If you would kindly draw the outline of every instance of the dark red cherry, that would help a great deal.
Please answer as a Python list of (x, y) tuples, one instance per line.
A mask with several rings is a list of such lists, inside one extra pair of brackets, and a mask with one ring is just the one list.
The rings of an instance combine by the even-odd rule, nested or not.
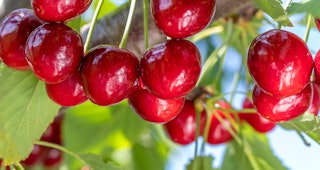
[[(182, 109), (178, 116), (164, 125), (165, 128), (171, 140), (178, 144), (185, 145), (189, 144), (194, 141), (195, 141), (196, 135), (196, 111), (194, 105), (192, 101), (186, 100)], [(201, 112), (200, 119), (200, 135), (202, 135), (205, 127), (206, 121), (206, 116), (205, 112)]]
[(320, 51), (319, 49), (315, 56), (314, 61), (314, 68), (315, 82), (318, 84), (320, 84)]
[(62, 155), (61, 151), (58, 150), (53, 148), (49, 148), (49, 150), (48, 150), (46, 155), (44, 155), (43, 165), (46, 167), (53, 167), (59, 164), (60, 162), (61, 164), (62, 159)]
[(79, 34), (71, 28), (63, 24), (51, 23), (53, 24), (45, 24), (39, 27), (32, 32), (29, 37), (26, 44), (26, 49), (25, 49), (28, 62), (37, 77), (43, 81), (50, 84), (59, 83), (67, 79), (73, 75), (77, 70), (80, 64), (81, 60), (83, 56), (83, 43), (81, 38)]
[[(218, 108), (213, 111), (216, 113), (212, 113), (211, 121), (207, 141), (210, 144), (220, 144), (225, 143), (233, 139), (233, 137), (229, 132), (226, 127), (226, 126), (232, 128), (230, 121), (227, 118), (226, 113), (218, 109), (230, 109), (231, 107), (227, 102), (223, 101), (218, 101), (215, 105), (216, 108)], [(220, 115), (220, 116), (223, 120), (224, 124), (221, 123), (215, 115), (215, 114)], [(233, 118), (233, 114), (231, 113), (229, 113), (231, 117), (232, 118)]]
[(114, 46), (99, 46), (90, 50), (86, 55), (82, 66), (81, 71), (83, 78), (85, 90), (88, 97), (93, 103), (104, 106), (113, 104), (117, 103), (121, 101), (127, 97), (133, 92), (135, 88), (135, 84), (137, 83), (139, 62), (136, 56), (132, 53), (124, 49), (119, 48)]
[(318, 115), (320, 107), (320, 85), (319, 85), (314, 82), (312, 83), (313, 91), (313, 95), (311, 103), (307, 111), (308, 112), (314, 114), (316, 116)]
[(92, 1), (93, 0), (31, 0), (31, 3), (36, 15), (40, 18), (45, 21), (52, 22), (64, 22), (68, 20), (72, 19), (78, 16), (88, 9)]
[(42, 147), (38, 145), (34, 145), (33, 148), (32, 152), (29, 154), (28, 158), (23, 161), (22, 162), (23, 165), (32, 166), (36, 164), (36, 163), (42, 159), (42, 155), (43, 151)]
[(153, 47), (146, 52), (141, 60), (141, 76), (142, 80), (147, 88), (154, 94), (158, 96), (163, 99), (167, 99), (178, 98), (182, 97), (188, 93), (195, 86), (197, 81), (200, 74), (201, 67), (200, 54), (196, 46), (192, 43), (186, 40), (169, 40), (169, 41), (159, 44)]
[(198, 1), (190, 0), (151, 0), (151, 9), (152, 15), (157, 26), (168, 36), (174, 38), (185, 38), (193, 35), (197, 33), (206, 27), (209, 23), (215, 12), (215, 6), (216, 0), (196, 0)]
[[(261, 116), (257, 113), (239, 113), (239, 117), (243, 120), (244, 120), (250, 124), (255, 130), (259, 132), (264, 133), (271, 131), (276, 125), (275, 123)], [(254, 108), (254, 107), (251, 101), (247, 98), (246, 98), (243, 103), (243, 108), (245, 109)]]
[(247, 62), (249, 71), (251, 75), (259, 87), (269, 94), (278, 97), (286, 97), (300, 93), (310, 80), (310, 76), (313, 68), (313, 61), (312, 56), (303, 40), (296, 35), (287, 31), (281, 30), (271, 30), (264, 33), (255, 38), (252, 42), (249, 49)]
[(128, 97), (128, 101), (133, 110), (143, 119), (150, 122), (157, 123), (165, 123), (171, 120), (177, 116), (180, 112), (183, 106), (184, 102), (184, 98), (176, 99), (162, 99), (149, 92), (148, 90), (142, 88), (138, 88)]
[(257, 86), (254, 87), (252, 98), (253, 99), (253, 103), (259, 114), (269, 120), (275, 122), (281, 122), (288, 121), (301, 115), (307, 110), (311, 102), (312, 93), (312, 89), (309, 83), (301, 92), (295, 95), (290, 96), (283, 98), (278, 98), (270, 95), (266, 93), (260, 88)]
[(42, 21), (34, 15), (32, 11), (28, 9), (17, 9), (8, 14), (3, 20), (0, 24), (0, 59), (7, 65), (12, 68), (19, 70), (26, 70), (30, 69), (30, 68), (26, 60), (25, 47), (26, 42), (29, 35), (33, 30), (42, 24)]
[(315, 23), (318, 30), (320, 31), (320, 18), (315, 18)]
[(62, 122), (64, 118), (63, 119), (63, 114), (58, 114), (55, 118), (54, 120), (48, 127), (44, 133), (41, 138), (42, 141), (45, 141), (57, 144), (62, 144), (61, 135)]
[(81, 75), (79, 71), (76, 71), (71, 77), (64, 81), (56, 84), (46, 84), (46, 91), (49, 97), (58, 104), (62, 105), (63, 106), (74, 106), (84, 102), (88, 99), (87, 98), (84, 90), (83, 83)]

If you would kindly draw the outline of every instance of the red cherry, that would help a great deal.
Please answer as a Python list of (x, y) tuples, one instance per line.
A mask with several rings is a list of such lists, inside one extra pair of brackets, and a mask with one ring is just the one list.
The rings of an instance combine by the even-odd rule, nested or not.
[(78, 16), (88, 9), (92, 1), (93, 0), (31, 0), (31, 3), (36, 15), (40, 18), (45, 21), (52, 22), (64, 22), (68, 20), (72, 19)]
[[(221, 144), (229, 141), (233, 139), (233, 137), (229, 132), (225, 126), (232, 128), (230, 121), (227, 118), (224, 112), (220, 110), (216, 109), (213, 111), (216, 112), (212, 114), (210, 127), (208, 135), (207, 142), (210, 144)], [(230, 109), (231, 107), (227, 102), (223, 101), (219, 101), (216, 103), (216, 107), (219, 108), (226, 109)], [(224, 124), (221, 123), (216, 116), (213, 115), (217, 114), (221, 116), (222, 119), (223, 117), (224, 123)], [(229, 114), (233, 117), (232, 113)]]
[(42, 134), (41, 140), (57, 144), (61, 144), (61, 127), (63, 119), (63, 114), (60, 114), (56, 116), (54, 120), (48, 127), (43, 135)]
[(52, 167), (58, 165), (62, 160), (62, 155), (61, 151), (58, 150), (53, 148), (50, 148), (47, 152), (46, 156), (45, 154), (44, 156), (43, 165), (46, 167)]
[(320, 107), (320, 85), (319, 85), (314, 82), (312, 83), (313, 91), (313, 95), (311, 103), (307, 111), (309, 113), (311, 113), (315, 115), (316, 116), (318, 115)]
[[(276, 125), (275, 123), (261, 116), (257, 113), (239, 113), (240, 120), (241, 119), (247, 121), (255, 130), (259, 132), (264, 133), (271, 131)], [(246, 98), (243, 103), (243, 108), (254, 108), (254, 107), (251, 101), (247, 98)]]
[(180, 112), (183, 106), (184, 102), (184, 98), (176, 99), (162, 99), (149, 92), (149, 91), (145, 89), (140, 88), (136, 90), (128, 97), (128, 101), (130, 105), (137, 114), (143, 119), (150, 122), (157, 123), (165, 123), (171, 120), (177, 116)]
[(185, 38), (192, 35), (196, 34), (207, 26), (211, 20), (214, 14), (215, 10), (215, 6), (216, 0), (196, 0), (198, 1), (190, 0), (151, 0), (151, 9), (152, 15), (157, 26), (168, 36), (174, 38)]
[(81, 71), (83, 78), (85, 90), (88, 97), (92, 102), (103, 106), (117, 103), (121, 101), (130, 95), (134, 90), (137, 82), (138, 76), (138, 68), (139, 62), (136, 56), (132, 53), (124, 49), (119, 48), (114, 46), (98, 46), (91, 50), (87, 53), (82, 66)]
[(60, 83), (54, 84), (46, 84), (46, 90), (49, 97), (54, 101), (59, 104), (63, 106), (73, 106), (77, 105), (86, 101), (87, 99), (83, 86), (83, 83), (81, 75), (79, 71), (76, 71), (71, 77), (64, 81)]
[(260, 88), (257, 86), (254, 87), (252, 98), (253, 99), (253, 103), (257, 110), (260, 115), (271, 121), (276, 122), (281, 122), (288, 121), (299, 116), (305, 112), (308, 108), (310, 104), (312, 95), (312, 89), (309, 83), (301, 92), (295, 95), (290, 96), (283, 98), (278, 98), (270, 95), (266, 93)]
[(320, 18), (315, 18), (315, 23), (318, 30), (320, 31)]
[(315, 56), (314, 63), (314, 68), (315, 82), (318, 84), (320, 84), (320, 51), (319, 49)]
[(22, 164), (29, 166), (32, 166), (36, 164), (42, 157), (42, 151), (43, 153), (42, 147), (38, 145), (34, 145), (33, 148), (32, 152), (31, 152), (26, 160), (22, 161)]
[(26, 60), (25, 47), (26, 42), (29, 35), (33, 30), (42, 24), (42, 21), (34, 15), (32, 11), (28, 9), (17, 9), (8, 14), (3, 20), (0, 24), (0, 57), (3, 62), (10, 67), (19, 70), (26, 70), (30, 69), (30, 68)]
[[(179, 144), (184, 145), (190, 144), (191, 142), (195, 141), (196, 135), (196, 113), (194, 105), (192, 101), (190, 101), (186, 100), (182, 109), (178, 116), (164, 125), (165, 128), (171, 140)], [(206, 116), (205, 112), (201, 112), (200, 121), (200, 135), (202, 135), (205, 127), (206, 121)]]
[(178, 98), (182, 97), (188, 93), (195, 86), (197, 81), (200, 74), (201, 67), (200, 54), (196, 46), (192, 43), (186, 40), (169, 40), (169, 41), (159, 44), (150, 49), (146, 52), (141, 60), (141, 77), (147, 88), (154, 94), (158, 96), (163, 99), (167, 99)]
[(249, 49), (247, 62), (249, 71), (258, 86), (268, 94), (279, 97), (285, 97), (297, 94), (302, 91), (309, 81), (313, 66), (313, 59), (304, 41), (294, 34), (283, 30), (271, 30), (256, 37), (252, 42)]
[(80, 64), (81, 60), (83, 56), (83, 43), (81, 38), (79, 34), (71, 28), (63, 24), (44, 24), (33, 31), (29, 37), (27, 41), (25, 50), (27, 55), (27, 60), (32, 69), (38, 78), (49, 84), (59, 83), (67, 79), (73, 75), (77, 70)]

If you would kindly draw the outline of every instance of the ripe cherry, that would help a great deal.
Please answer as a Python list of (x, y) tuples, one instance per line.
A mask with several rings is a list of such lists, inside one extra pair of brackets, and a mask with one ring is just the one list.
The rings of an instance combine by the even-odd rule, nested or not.
[(318, 30), (320, 31), (320, 18), (315, 18), (315, 23)]
[[(220, 100), (222, 101), (219, 101), (215, 104), (216, 108), (213, 112), (212, 114), (209, 132), (208, 135), (207, 142), (210, 144), (221, 144), (229, 141), (233, 139), (233, 137), (229, 132), (226, 127), (226, 126), (232, 128), (230, 121), (227, 118), (226, 114), (229, 114), (217, 109), (220, 109), (218, 108), (225, 109), (230, 109), (231, 107), (227, 102)], [(219, 115), (223, 120), (223, 125), (219, 120), (215, 115), (215, 114)], [(233, 117), (232, 113), (229, 113), (231, 117), (232, 119)]]
[(311, 113), (315, 115), (316, 116), (318, 115), (320, 107), (320, 85), (319, 85), (314, 82), (312, 83), (313, 91), (313, 95), (310, 106), (309, 107), (307, 111), (309, 113)]
[(312, 89), (309, 83), (301, 92), (295, 95), (290, 96), (283, 98), (278, 98), (270, 95), (266, 93), (260, 88), (257, 86), (254, 87), (252, 98), (253, 99), (253, 103), (257, 110), (260, 115), (271, 121), (276, 122), (281, 122), (288, 121), (299, 116), (305, 112), (308, 108), (311, 102), (312, 93)]
[(163, 99), (167, 99), (178, 98), (182, 97), (188, 93), (195, 86), (197, 81), (200, 74), (201, 67), (200, 54), (196, 46), (192, 43), (186, 40), (169, 40), (169, 41), (159, 44), (153, 47), (146, 52), (141, 60), (141, 76), (142, 80), (147, 88), (154, 94), (158, 96)]
[(198, 32), (205, 28), (209, 23), (215, 12), (215, 6), (216, 0), (196, 0), (198, 1), (190, 0), (151, 0), (151, 9), (152, 15), (157, 26), (168, 36), (174, 38), (185, 38), (189, 36), (193, 35)]
[(249, 49), (247, 62), (249, 71), (258, 86), (268, 94), (279, 97), (285, 97), (297, 94), (302, 91), (309, 81), (313, 66), (313, 59), (304, 41), (294, 34), (283, 30), (271, 30), (264, 33), (255, 38), (251, 44)]
[[(259, 132), (264, 133), (271, 131), (276, 125), (275, 123), (261, 116), (257, 113), (239, 113), (240, 120), (241, 119), (247, 121), (255, 130)], [(249, 109), (250, 108), (254, 108), (254, 107), (251, 101), (247, 98), (246, 98), (243, 103), (243, 108)]]
[(53, 167), (59, 164), (62, 160), (62, 155), (61, 151), (58, 150), (53, 148), (48, 148), (48, 150), (47, 152), (44, 156), (43, 165), (46, 167)]
[(31, 3), (36, 15), (40, 18), (45, 21), (52, 22), (64, 22), (78, 16), (88, 9), (92, 1), (93, 0), (31, 0)]
[(320, 84), (320, 51), (319, 49), (315, 56), (314, 61), (314, 68), (315, 82), (318, 84)]
[(28, 9), (17, 9), (8, 14), (0, 24), (0, 59), (7, 65), (12, 68), (19, 70), (26, 70), (30, 69), (30, 68), (26, 60), (25, 47), (26, 42), (29, 35), (33, 30), (42, 24), (42, 21), (34, 15), (32, 11)]
[(150, 122), (157, 123), (165, 123), (171, 120), (177, 116), (180, 112), (183, 107), (184, 102), (184, 98), (176, 99), (162, 99), (149, 92), (149, 91), (141, 87), (136, 90), (128, 97), (128, 101), (130, 105), (137, 114), (143, 119)]
[[(164, 125), (165, 128), (171, 140), (178, 144), (185, 145), (189, 144), (194, 141), (195, 141), (196, 135), (196, 111), (194, 105), (192, 101), (186, 100), (182, 109), (178, 116)], [(202, 135), (205, 127), (206, 121), (206, 116), (205, 112), (201, 112), (200, 119), (200, 134), (198, 135)]]
[(133, 92), (135, 88), (135, 84), (137, 83), (139, 62), (136, 56), (132, 53), (126, 50), (113, 46), (99, 46), (92, 49), (86, 54), (81, 70), (82, 75), (84, 83), (85, 90), (88, 97), (93, 103), (104, 106), (113, 104), (117, 103), (121, 101), (127, 97)]
[(63, 24), (57, 24), (53, 23), (51, 24), (45, 24), (39, 27), (32, 32), (29, 37), (26, 44), (26, 49), (25, 49), (28, 62), (37, 77), (45, 82), (50, 84), (59, 83), (67, 79), (73, 75), (77, 70), (80, 64), (81, 60), (83, 56), (83, 43), (81, 38), (79, 34), (71, 28)]
[(71, 77), (64, 81), (56, 84), (46, 84), (46, 90), (49, 97), (54, 101), (59, 104), (63, 106), (74, 106), (84, 102), (88, 99), (87, 98), (84, 90), (83, 83), (81, 75), (79, 71), (76, 71)]

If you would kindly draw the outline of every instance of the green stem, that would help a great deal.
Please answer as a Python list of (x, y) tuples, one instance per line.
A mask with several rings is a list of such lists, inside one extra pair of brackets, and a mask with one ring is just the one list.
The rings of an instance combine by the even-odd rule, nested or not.
[(104, 0), (99, 0), (98, 4), (93, 16), (90, 26), (87, 36), (86, 41), (84, 45), (84, 49), (85, 51), (83, 52), (87, 52), (89, 50), (89, 46), (91, 41), (93, 32), (97, 21), (98, 15), (104, 2)]
[(143, 2), (144, 17), (144, 31), (145, 45), (145, 49), (147, 49), (149, 45), (148, 36), (148, 16), (149, 18), (148, 14), (149, 8), (148, 9), (149, 5), (149, 0), (143, 0), (144, 4)]
[(36, 141), (33, 143), (40, 146), (51, 147), (49, 148), (54, 148), (63, 152), (70, 155), (71, 156), (78, 160), (84, 164), (88, 166), (87, 162), (80, 157), (80, 156), (73, 152), (69, 150), (62, 146), (55, 144), (47, 142), (41, 141)]
[(126, 44), (127, 39), (129, 34), (130, 28), (132, 22), (133, 14), (136, 2), (136, 0), (131, 0), (131, 2), (128, 16), (125, 28), (123, 35), (123, 36), (119, 45), (120, 48), (124, 48)]
[(305, 145), (309, 147), (312, 145), (306, 140), (306, 139), (300, 131), (296, 130), (295, 130), (298, 135), (302, 140)]
[(23, 166), (19, 163), (16, 163), (15, 165), (17, 168), (17, 170), (25, 170)]
[(307, 28), (306, 33), (304, 39), (305, 43), (307, 43), (309, 36), (311, 28), (312, 15), (310, 14), (308, 15)]

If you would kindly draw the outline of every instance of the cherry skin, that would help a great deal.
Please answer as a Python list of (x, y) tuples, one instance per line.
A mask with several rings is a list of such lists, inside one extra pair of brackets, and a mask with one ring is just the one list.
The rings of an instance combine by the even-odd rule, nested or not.
[[(186, 100), (182, 109), (178, 116), (164, 125), (170, 139), (176, 143), (183, 145), (191, 144), (194, 140), (195, 142), (196, 134), (196, 111), (194, 105), (192, 101)], [(200, 119), (200, 135), (202, 135), (205, 127), (206, 121), (206, 116), (205, 112), (201, 112)]]
[(26, 54), (27, 60), (33, 71), (38, 78), (46, 83), (52, 84), (61, 82), (67, 79), (73, 75), (77, 70), (80, 64), (81, 60), (83, 56), (83, 43), (81, 38), (79, 34), (71, 28), (63, 24), (58, 24), (54, 23), (52, 24), (45, 24), (39, 27), (32, 32), (29, 37), (26, 44)]
[(281, 122), (288, 121), (301, 115), (309, 108), (311, 101), (312, 93), (312, 89), (309, 83), (300, 93), (288, 97), (282, 98), (278, 98), (270, 95), (266, 93), (260, 88), (257, 86), (254, 87), (252, 98), (253, 99), (253, 103), (259, 114), (265, 118), (271, 121), (276, 122)]
[(188, 93), (195, 86), (200, 74), (201, 67), (200, 54), (196, 46), (192, 43), (186, 40), (169, 40), (169, 41), (159, 44), (153, 47), (146, 52), (141, 60), (141, 76), (142, 80), (147, 88), (154, 94), (158, 96), (163, 99), (167, 99), (178, 98), (182, 97)]
[(313, 91), (313, 95), (311, 103), (307, 111), (307, 112), (315, 115), (316, 116), (318, 115), (320, 107), (320, 85), (319, 85), (314, 82), (312, 83)]
[(315, 23), (318, 30), (320, 31), (320, 18), (315, 18)]
[[(245, 120), (247, 122), (257, 131), (261, 133), (266, 133), (272, 130), (276, 125), (275, 123), (261, 116), (257, 113), (239, 113), (239, 116), (241, 120)], [(243, 103), (243, 108), (249, 109), (250, 108), (254, 108), (254, 107), (251, 101), (247, 98), (246, 98)]]
[[(232, 128), (230, 121), (227, 118), (224, 112), (220, 110), (216, 109), (213, 111), (216, 112), (212, 114), (210, 126), (207, 141), (210, 145), (211, 144), (215, 145), (225, 143), (232, 140), (233, 138), (233, 137), (229, 132), (225, 126)], [(219, 101), (215, 104), (217, 108), (228, 109), (232, 108), (231, 107), (227, 102), (220, 100), (222, 101)], [(224, 120), (224, 124), (221, 123), (215, 115), (214, 117), (215, 114), (220, 115), (220, 117)], [(233, 116), (231, 112), (230, 115), (233, 119)]]
[(93, 0), (31, 0), (31, 3), (36, 15), (43, 20), (49, 22), (64, 22), (74, 18), (78, 16), (88, 9), (92, 1)]
[(26, 60), (25, 47), (26, 42), (28, 37), (33, 30), (42, 24), (42, 21), (37, 17), (34, 14), (31, 10), (27, 9), (17, 9), (8, 14), (3, 20), (0, 24), (0, 59), (7, 65), (12, 68), (19, 70), (29, 70), (30, 68)]
[(138, 78), (138, 72), (139, 62), (136, 56), (132, 53), (124, 49), (119, 48), (114, 46), (108, 46), (99, 46), (92, 49), (86, 54), (81, 70), (82, 75), (84, 83), (85, 91), (88, 97), (93, 103), (104, 106), (114, 104), (119, 102), (126, 98), (134, 91)]
[(319, 49), (315, 56), (314, 61), (314, 68), (315, 82), (318, 84), (320, 84), (320, 51)]
[(41, 141), (45, 141), (57, 144), (62, 144), (61, 133), (61, 128), (62, 122), (64, 118), (63, 114), (60, 114), (56, 116), (54, 120), (48, 127), (44, 133), (41, 138)]
[(313, 67), (313, 59), (304, 41), (294, 34), (283, 30), (271, 30), (260, 35), (253, 40), (249, 48), (247, 64), (250, 73), (257, 85), (267, 93), (274, 96), (283, 97), (294, 95), (302, 91), (307, 84), (309, 82)]
[(61, 164), (62, 159), (62, 155), (61, 151), (58, 150), (53, 148), (48, 148), (48, 149), (47, 153), (44, 156), (43, 164), (44, 166), (50, 168), (48, 167), (53, 167), (59, 164), (60, 162)]
[(152, 15), (157, 26), (168, 36), (174, 38), (185, 38), (193, 35), (197, 33), (203, 29), (208, 25), (212, 18), (215, 12), (215, 6), (216, 0), (200, 0), (196, 1), (190, 0), (151, 0), (151, 9)]
[(79, 71), (76, 71), (71, 77), (64, 81), (56, 84), (46, 84), (46, 91), (49, 97), (58, 104), (62, 105), (63, 106), (74, 106), (84, 102), (87, 100), (83, 85), (82, 77)]
[(165, 123), (171, 120), (177, 116), (180, 112), (183, 107), (184, 102), (184, 98), (176, 99), (162, 99), (149, 92), (149, 91), (143, 88), (140, 87), (134, 91), (128, 98), (128, 101), (132, 109), (143, 119), (150, 122), (157, 123)]

